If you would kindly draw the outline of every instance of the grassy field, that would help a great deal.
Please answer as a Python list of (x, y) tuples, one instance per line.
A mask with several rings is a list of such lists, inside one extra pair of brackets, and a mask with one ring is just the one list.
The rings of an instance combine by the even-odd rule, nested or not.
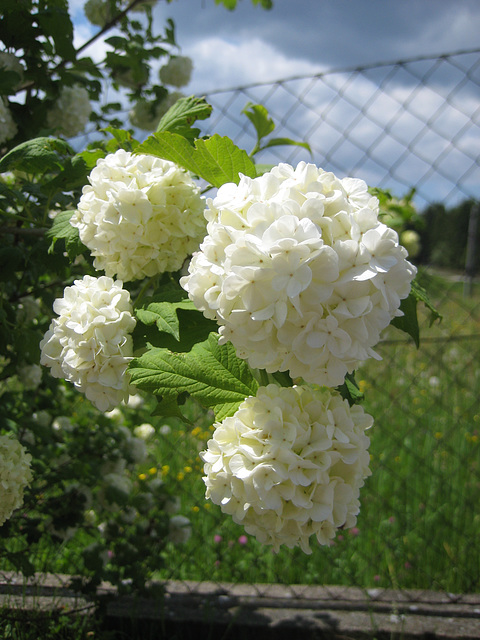
[(356, 375), (365, 394), (364, 408), (376, 418), (371, 433), (372, 474), (361, 493), (362, 508), (355, 528), (338, 534), (331, 547), (315, 546), (311, 557), (299, 551), (283, 550), (276, 555), (259, 544), (202, 497), (204, 491), (198, 454), (211, 434), (211, 417), (197, 413), (194, 428), (166, 428), (156, 447), (158, 470), (167, 481), (177, 484), (184, 514), (192, 520), (192, 538), (182, 547), (171, 547), (166, 554), (166, 569), (160, 577), (181, 579), (326, 584), (431, 589), (470, 593), (480, 589), (480, 546), (478, 542), (480, 483), (480, 298), (478, 288), (471, 299), (462, 298), (463, 284), (429, 277), (428, 288), (443, 317), (442, 323), (429, 328), (427, 314), (421, 311), (423, 342), (419, 351), (396, 330), (390, 330), (378, 350), (384, 360), (366, 364)]

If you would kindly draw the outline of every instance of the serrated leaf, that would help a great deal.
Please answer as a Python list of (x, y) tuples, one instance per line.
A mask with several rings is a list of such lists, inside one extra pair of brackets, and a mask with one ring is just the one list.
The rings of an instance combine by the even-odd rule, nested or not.
[(98, 161), (106, 156), (106, 152), (101, 149), (95, 149), (93, 150), (86, 150), (77, 154), (74, 158), (79, 158), (85, 163), (87, 170), (91, 171), (96, 165)]
[(337, 391), (341, 394), (342, 398), (347, 399), (350, 405), (351, 406), (355, 404), (360, 402), (364, 398), (364, 394), (360, 390), (358, 385), (356, 381), (354, 372), (352, 373), (347, 373), (343, 384), (337, 387)]
[(110, 140), (107, 144), (107, 148), (110, 153), (112, 153), (121, 148), (128, 151), (132, 151), (140, 143), (135, 139), (134, 139), (130, 132), (125, 130), (116, 128), (112, 126), (108, 126), (100, 130), (109, 133), (113, 136), (114, 140)]
[(209, 117), (212, 110), (212, 106), (208, 104), (204, 98), (198, 98), (194, 96), (179, 99), (164, 115), (159, 122), (157, 129), (157, 133), (161, 131), (168, 131), (175, 133), (192, 140), (199, 135), (199, 129), (192, 129), (192, 125), (198, 120), (203, 120)]
[(164, 332), (173, 336), (178, 342), (180, 339), (180, 326), (177, 311), (180, 309), (188, 310), (200, 313), (189, 298), (187, 293), (181, 289), (177, 288), (166, 288), (160, 293), (151, 298), (140, 307), (136, 309), (136, 316), (145, 325), (156, 325), (159, 331)]
[(52, 0), (47, 7), (38, 11), (36, 15), (36, 20), (44, 33), (52, 37), (55, 44), (55, 51), (58, 56), (65, 60), (74, 60), (76, 52), (73, 43), (73, 27), (68, 10), (68, 2), (65, 0)]
[(207, 340), (196, 344), (189, 353), (173, 353), (165, 349), (152, 348), (131, 363), (129, 369), (132, 383), (165, 399), (176, 399), (179, 395), (187, 393), (198, 400), (206, 408), (212, 408), (219, 420), (233, 414), (245, 397), (256, 394), (258, 384), (245, 361), (241, 360), (236, 356), (234, 347), (229, 343), (219, 346), (217, 334), (211, 334)]
[(401, 301), (400, 310), (403, 311), (404, 315), (393, 319), (391, 323), (392, 325), (411, 336), (418, 349), (420, 340), (417, 312), (417, 299), (412, 290), (408, 297)]
[(204, 179), (216, 188), (228, 182), (238, 183), (240, 179), (240, 173), (252, 178), (256, 176), (255, 166), (245, 151), (239, 148), (228, 138), (215, 135), (205, 140), (196, 140), (194, 147), (183, 137), (175, 133), (164, 131), (152, 135), (136, 148), (134, 152), (151, 154), (174, 162)]
[(257, 135), (257, 141), (259, 144), (261, 140), (275, 130), (275, 124), (273, 120), (269, 115), (267, 110), (263, 105), (255, 104), (249, 102), (242, 111), (248, 118), (255, 128)]
[(53, 240), (48, 252), (52, 252), (55, 244), (58, 239), (64, 239), (66, 251), (71, 259), (84, 252), (86, 248), (81, 242), (79, 236), (78, 229), (74, 227), (70, 224), (70, 220), (74, 212), (73, 210), (60, 212), (58, 213), (54, 220), (51, 228), (46, 232), (46, 236)]
[(56, 138), (40, 137), (22, 143), (7, 153), (0, 161), (0, 173), (12, 170), (23, 171), (27, 173), (46, 173), (50, 171), (57, 170), (63, 168), (64, 158), (74, 155), (74, 151), (70, 145), (63, 140)]
[(298, 146), (304, 148), (309, 151), (309, 153), (313, 156), (311, 148), (309, 144), (305, 142), (296, 141), (291, 139), (282, 137), (283, 138), (274, 138), (268, 141), (266, 144), (262, 146), (260, 150), (266, 149), (270, 147), (281, 146)]
[(430, 325), (431, 327), (436, 320), (442, 320), (442, 316), (439, 312), (433, 305), (430, 300), (427, 292), (415, 279), (412, 283), (411, 293), (415, 296), (416, 300), (423, 302), (424, 304), (430, 312)]

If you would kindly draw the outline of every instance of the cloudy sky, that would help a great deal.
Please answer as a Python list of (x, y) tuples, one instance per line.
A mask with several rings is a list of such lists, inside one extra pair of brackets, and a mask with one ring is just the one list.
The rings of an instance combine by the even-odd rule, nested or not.
[(159, 0), (155, 8), (156, 17), (160, 24), (168, 17), (174, 18), (177, 28), (177, 38), (184, 52), (194, 58), (196, 67), (194, 83), (205, 91), (259, 81), (271, 81), (298, 74), (306, 74), (321, 70), (395, 60), (420, 55), (435, 55), (467, 48), (476, 48), (480, 43), (480, 1), (473, 0), (274, 0), (273, 10), (265, 11), (246, 0), (239, 0), (237, 8), (233, 13), (215, 5), (214, 0), (174, 0), (169, 5), (163, 0)]
[[(420, 178), (419, 203), (442, 199), (452, 204), (467, 195), (480, 196), (478, 157), (480, 142), (480, 72), (478, 65), (472, 75), (475, 81), (462, 85), (464, 75), (449, 63), (442, 63), (429, 77), (428, 86), (424, 86), (408, 72), (398, 72), (379, 97), (376, 92), (392, 68), (362, 74), (349, 84), (346, 98), (335, 102), (335, 95), (342, 91), (348, 74), (330, 74), (313, 86), (306, 81), (284, 84), (272, 94), (267, 86), (236, 95), (211, 93), (254, 83), (269, 83), (294, 77), (425, 56), (430, 57), (480, 47), (480, 0), (275, 0), (272, 10), (266, 11), (246, 0), (239, 0), (236, 11), (229, 11), (212, 0), (158, 0), (154, 9), (155, 26), (162, 32), (167, 18), (173, 18), (182, 54), (190, 56), (194, 62), (192, 80), (184, 90), (187, 94), (208, 94), (218, 118), (213, 120), (216, 132), (230, 136), (245, 149), (253, 146), (241, 126), (236, 129), (234, 123), (248, 99), (265, 104), (276, 121), (285, 121), (276, 134), (310, 141), (315, 162), (336, 172), (364, 177), (369, 183), (391, 188), (397, 193), (403, 193)], [(83, 0), (70, 0), (77, 29), (77, 44), (84, 42), (95, 30), (83, 17)], [(276, 163), (280, 157), (291, 163), (311, 159), (307, 152), (297, 148), (280, 156), (272, 151), (259, 161)], [(86, 54), (100, 59), (105, 46), (98, 41)], [(432, 62), (410, 66), (408, 70), (421, 76)], [(367, 118), (358, 121), (358, 110), (372, 99)], [(467, 68), (479, 58), (457, 58)], [(303, 95), (304, 104), (300, 109), (291, 95)], [(347, 141), (342, 136), (351, 123), (356, 123)], [(445, 97), (459, 82), (461, 87), (446, 102)], [(423, 122), (431, 120), (432, 130), (424, 131)], [(413, 154), (403, 154), (413, 139)], [(459, 180), (464, 186), (462, 193), (455, 189)], [(218, 115), (222, 108), (233, 118)], [(365, 149), (372, 149), (372, 155), (366, 158)], [(452, 139), (460, 149), (451, 148)]]

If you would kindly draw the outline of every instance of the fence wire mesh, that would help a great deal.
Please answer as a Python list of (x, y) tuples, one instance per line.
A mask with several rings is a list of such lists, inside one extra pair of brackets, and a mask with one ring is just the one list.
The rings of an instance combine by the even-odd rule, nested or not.
[[(193, 536), (164, 571), (162, 578), (253, 582), (259, 595), (268, 594), (271, 582), (290, 584), (294, 597), (302, 596), (296, 583), (355, 586), (378, 589), (401, 588), (415, 600), (430, 589), (459, 594), (480, 591), (480, 547), (478, 540), (480, 481), (480, 295), (477, 282), (470, 297), (464, 296), (462, 279), (426, 269), (422, 277), (444, 320), (430, 328), (426, 311), (420, 318), (423, 340), (420, 350), (392, 330), (386, 333), (378, 349), (383, 361), (361, 367), (357, 376), (366, 395), (365, 407), (376, 419), (371, 433), (372, 471), (361, 496), (362, 507), (356, 528), (340, 533), (330, 548), (315, 547), (311, 557), (286, 549), (275, 555), (225, 525), (225, 518), (216, 507), (203, 502), (203, 481), (190, 481), (182, 499), (192, 518)], [(480, 114), (480, 50), (441, 56), (342, 70), (211, 93), (206, 97), (213, 106), (213, 117), (204, 133), (214, 132), (230, 136), (238, 145), (249, 150), (256, 144), (253, 128), (241, 112), (249, 101), (264, 105), (277, 125), (274, 135), (309, 142), (313, 156), (299, 146), (271, 147), (258, 160), (266, 163), (311, 161), (340, 175), (356, 176), (399, 195), (415, 187), (418, 207), (439, 201), (450, 207), (466, 199), (478, 199), (480, 188), (479, 170)], [(209, 435), (208, 422), (200, 415), (193, 429), (173, 433), (163, 440), (163, 457), (169, 461), (165, 473), (184, 491), (186, 474), (200, 468), (198, 454)], [(332, 588), (332, 599), (339, 596)]]

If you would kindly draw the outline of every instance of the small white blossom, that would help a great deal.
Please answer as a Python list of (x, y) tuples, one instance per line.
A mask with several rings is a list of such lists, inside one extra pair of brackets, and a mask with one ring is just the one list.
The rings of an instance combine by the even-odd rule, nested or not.
[(28, 486), (32, 479), (32, 473), (30, 467), (32, 457), (18, 441), (9, 435), (0, 435), (0, 526), (4, 524), (6, 520), (10, 518), (13, 512), (23, 504), (24, 494), (24, 490)]
[(41, 364), (50, 367), (53, 377), (63, 378), (72, 383), (101, 411), (106, 411), (118, 405), (128, 397), (128, 377), (126, 369), (133, 356), (133, 346), (130, 334), (135, 325), (129, 292), (122, 288), (122, 282), (103, 276), (99, 278), (86, 276), (81, 280), (76, 280), (73, 286), (65, 288), (64, 297), (56, 300), (53, 308), (59, 317), (54, 319), (40, 344), (41, 352)]
[(85, 186), (77, 210), (69, 222), (79, 230), (80, 238), (93, 254), (95, 268), (104, 270), (109, 277), (115, 275), (124, 281), (144, 278), (168, 271), (177, 271), (186, 259), (198, 246), (205, 233), (204, 201), (200, 194), (200, 189), (193, 181), (188, 173), (173, 163), (150, 155), (132, 154), (121, 149), (99, 161), (89, 176), (90, 185)]
[(75, 136), (83, 131), (88, 121), (92, 109), (87, 90), (79, 85), (71, 87), (63, 87), (57, 100), (47, 115), (47, 126), (52, 129), (58, 134), (68, 138)]
[(193, 63), (190, 57), (182, 56), (175, 56), (170, 58), (167, 64), (160, 68), (159, 73), (160, 80), (164, 84), (177, 87), (182, 87), (186, 85), (190, 82), (191, 75), (193, 68)]
[(18, 130), (9, 108), (5, 103), (4, 99), (0, 97), (0, 145), (12, 138), (16, 135)]
[(136, 437), (145, 440), (149, 440), (155, 433), (155, 429), (151, 424), (147, 423), (143, 423), (133, 429), (133, 432)]
[(282, 544), (291, 548), (299, 545), (306, 554), (311, 552), (309, 540), (313, 534), (321, 545), (328, 544), (339, 528), (354, 527), (359, 509), (359, 491), (369, 473), (369, 438), (364, 434), (374, 421), (359, 405), (351, 406), (336, 391), (312, 389), (306, 386), (280, 387), (272, 384), (258, 389), (256, 396), (247, 398), (234, 415), (215, 425), (216, 429), (206, 451), (200, 454), (204, 462), (206, 496), (262, 543), (272, 545), (276, 552)]
[(407, 249), (409, 256), (413, 258), (417, 256), (420, 252), (421, 248), (421, 242), (420, 235), (414, 230), (404, 230), (400, 235), (400, 241), (403, 246)]
[(378, 221), (378, 200), (370, 195), (363, 181), (347, 178), (341, 180), (311, 164), (300, 163), (296, 169), (286, 164), (281, 164), (259, 178), (251, 179), (242, 175), (239, 185), (225, 184), (218, 191), (216, 198), (207, 200), (207, 235), (189, 266), (189, 275), (182, 278), (181, 283), (198, 309), (219, 323), (220, 345), (231, 340), (239, 357), (247, 360), (251, 366), (272, 372), (288, 370), (293, 378), (302, 378), (307, 382), (334, 387), (342, 383), (347, 372), (352, 372), (359, 362), (378, 355), (372, 350), (380, 338), (380, 333), (400, 311), (400, 301), (408, 295), (416, 269), (406, 259), (406, 250), (399, 244), (397, 233)]
[(131, 394), (128, 398), (127, 402), (125, 403), (128, 407), (132, 409), (136, 409), (140, 407), (144, 404), (144, 400), (143, 396), (138, 393), (134, 394)]

